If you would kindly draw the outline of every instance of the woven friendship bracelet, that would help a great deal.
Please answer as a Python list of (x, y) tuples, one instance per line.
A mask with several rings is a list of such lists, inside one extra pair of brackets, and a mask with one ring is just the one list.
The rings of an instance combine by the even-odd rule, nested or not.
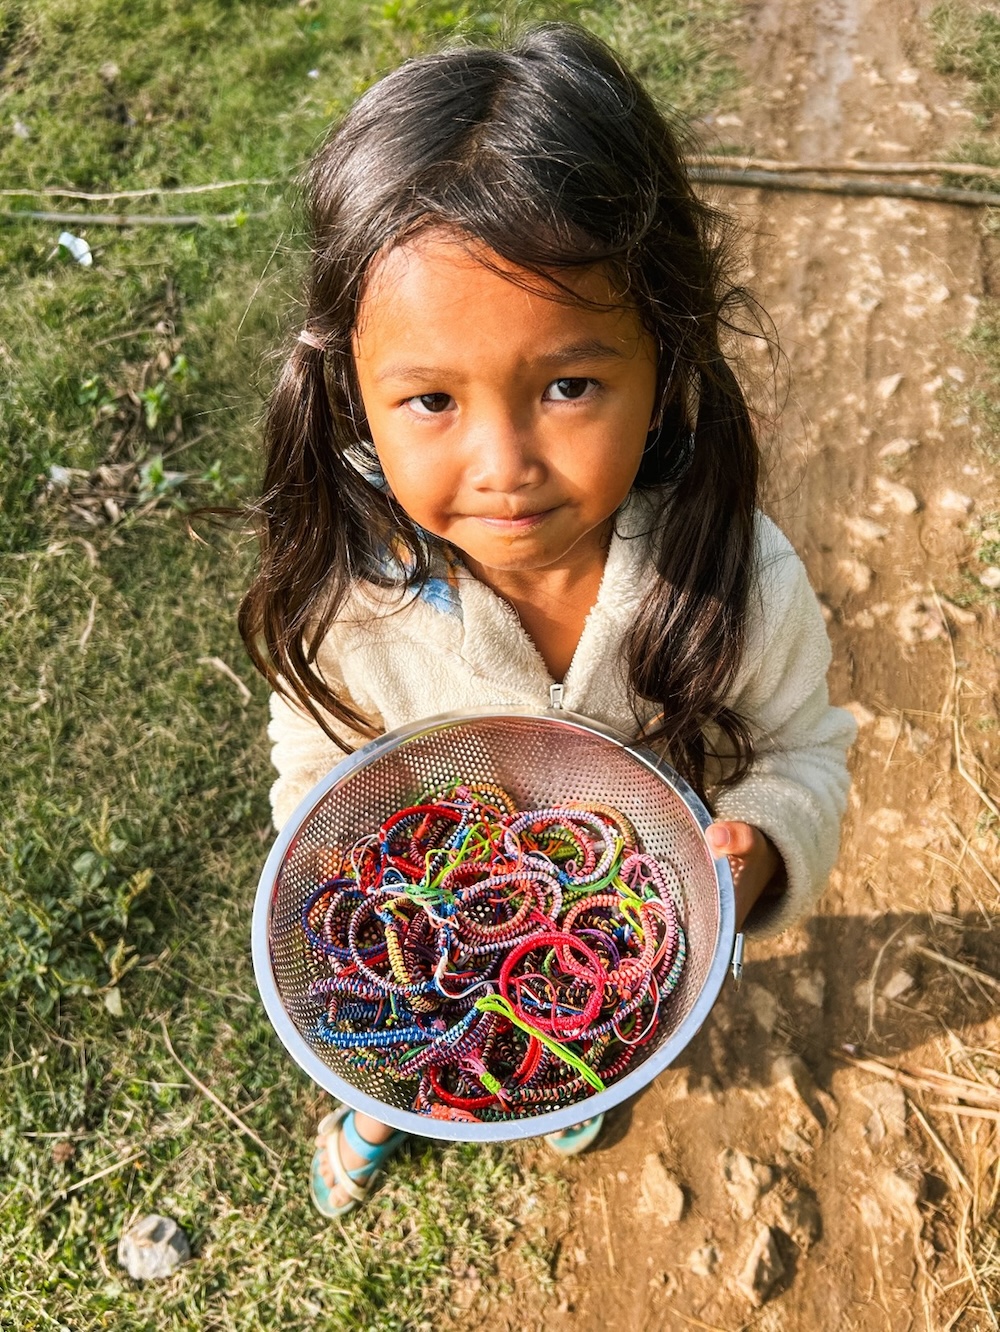
[(435, 1117), (498, 1120), (574, 1104), (628, 1072), (654, 1040), (664, 1007), (680, 981), (686, 957), (682, 889), (673, 871), (643, 852), (629, 820), (608, 805), (571, 805), (519, 811), (508, 794), (492, 783), (469, 781), (439, 786), (413, 805), (396, 811), (342, 854), (323, 857), (331, 873), (308, 897), (300, 912), (304, 939), (316, 973), (309, 992), (325, 1006), (313, 1032), (316, 1039), (335, 1048), (354, 1070), (414, 1085), (412, 1109)]

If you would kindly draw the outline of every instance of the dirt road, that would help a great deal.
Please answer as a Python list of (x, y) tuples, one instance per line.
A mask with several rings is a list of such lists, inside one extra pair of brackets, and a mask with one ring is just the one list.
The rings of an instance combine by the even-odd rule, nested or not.
[[(496, 1328), (683, 1329), (889, 1330), (990, 1327), (978, 1289), (956, 1260), (957, 1227), (996, 1151), (993, 1123), (928, 1109), (932, 1102), (835, 1057), (848, 1042), (880, 1058), (968, 1074), (965, 1050), (1000, 1046), (997, 993), (949, 962), (1000, 975), (1000, 902), (987, 874), (997, 872), (997, 838), (984, 826), (985, 805), (955, 766), (956, 707), (968, 775), (996, 769), (997, 613), (987, 599), (969, 609), (953, 604), (974, 546), (969, 527), (999, 507), (995, 482), (954, 394), (970, 370), (959, 343), (999, 267), (1000, 243), (984, 239), (980, 211), (927, 203), (733, 190), (721, 196), (753, 230), (749, 283), (776, 323), (790, 384), (770, 445), (772, 510), (802, 554), (827, 611), (835, 661), (830, 683), (834, 701), (851, 706), (862, 724), (841, 859), (816, 917), (767, 946), (753, 947), (741, 993), (728, 989), (685, 1059), (613, 1120), (598, 1151), (558, 1168), (569, 1193), (546, 1232), (557, 1248), (551, 1290), (524, 1290), (490, 1320)], [(736, 116), (721, 117), (712, 132), (767, 157), (828, 161), (936, 158), (969, 127), (960, 82), (934, 73), (924, 6), (908, 0), (765, 0), (745, 10), (747, 89)], [(739, 1283), (749, 1252), (766, 1225), (783, 1271), (760, 1309)], [(683, 1193), (683, 1217), (667, 1224), (675, 1184)]]

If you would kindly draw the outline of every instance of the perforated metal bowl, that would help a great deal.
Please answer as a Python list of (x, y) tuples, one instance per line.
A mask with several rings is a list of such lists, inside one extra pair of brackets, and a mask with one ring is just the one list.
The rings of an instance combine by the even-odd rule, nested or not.
[[(452, 712), (395, 730), (344, 758), (299, 804), (271, 850), (259, 882), (252, 925), (253, 963), (265, 1010), (290, 1055), (313, 1080), (339, 1100), (394, 1127), (426, 1137), (473, 1141), (516, 1139), (554, 1132), (609, 1109), (636, 1093), (676, 1058), (703, 1024), (721, 988), (734, 947), (735, 907), (728, 861), (714, 859), (703, 836), (711, 816), (689, 786), (653, 752), (584, 717), (555, 709), (543, 713), (511, 706), (501, 710)], [(312, 1034), (324, 1006), (307, 991), (319, 972), (301, 926), (301, 905), (325, 877), (323, 866), (396, 810), (412, 802), (420, 790), (459, 778), (492, 780), (504, 787), (521, 810), (571, 802), (607, 802), (629, 818), (646, 853), (671, 865), (684, 888), (683, 921), (689, 952), (680, 983), (663, 1008), (655, 1035), (630, 1071), (602, 1091), (564, 1108), (527, 1113), (515, 1120), (492, 1123), (452, 1122), (410, 1110), (415, 1086), (351, 1068), (337, 1051)]]

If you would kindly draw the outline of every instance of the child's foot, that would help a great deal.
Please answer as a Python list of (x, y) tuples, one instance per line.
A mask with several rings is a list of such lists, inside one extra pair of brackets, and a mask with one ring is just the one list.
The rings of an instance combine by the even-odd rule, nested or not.
[(572, 1156), (582, 1153), (595, 1141), (602, 1129), (604, 1118), (603, 1113), (563, 1131), (545, 1136), (545, 1141), (561, 1155)]
[(318, 1126), (315, 1153), (312, 1164), (310, 1190), (315, 1205), (323, 1215), (333, 1218), (346, 1215), (367, 1198), (376, 1171), (406, 1139), (407, 1135), (342, 1105), (338, 1110), (325, 1117)]

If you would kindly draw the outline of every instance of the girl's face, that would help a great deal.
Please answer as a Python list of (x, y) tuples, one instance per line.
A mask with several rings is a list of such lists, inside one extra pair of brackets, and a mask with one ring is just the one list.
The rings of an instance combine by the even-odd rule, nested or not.
[[(656, 346), (633, 310), (600, 310), (554, 300), (539, 281), (521, 273), (530, 290), (505, 276), (517, 272), (497, 256), (439, 231), (389, 251), (376, 266), (362, 303), (354, 344), (357, 375), (372, 438), (392, 494), (415, 523), (461, 550), (475, 573), (488, 578), (553, 569), (587, 571), (604, 560), (610, 518), (628, 494), (639, 467), (656, 398)], [(611, 303), (616, 297), (604, 272), (598, 268), (568, 274), (563, 278), (581, 297)], [(485, 253), (501, 271), (496, 273), (476, 260)]]

